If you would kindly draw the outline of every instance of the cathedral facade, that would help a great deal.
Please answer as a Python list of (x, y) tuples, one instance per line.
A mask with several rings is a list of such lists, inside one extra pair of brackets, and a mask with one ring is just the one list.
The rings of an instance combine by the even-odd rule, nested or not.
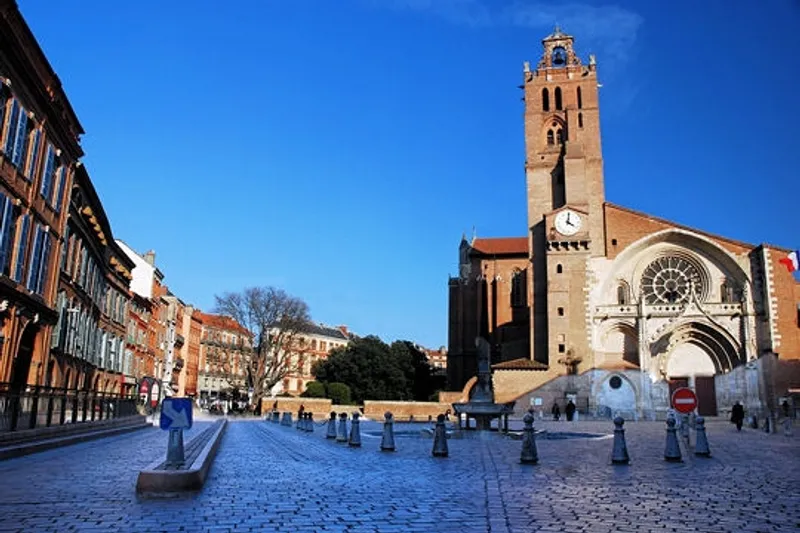
[(476, 374), (475, 338), (484, 337), (492, 344), (493, 380), (496, 402), (516, 402), (517, 413), (533, 408), (548, 412), (553, 404), (574, 400), (580, 412), (592, 416), (663, 417), (670, 405), (670, 392), (681, 385), (695, 389), (701, 415), (725, 414), (737, 400), (752, 414), (768, 412), (800, 385), (800, 282), (780, 263), (790, 251), (769, 245), (753, 245), (718, 236), (606, 202), (599, 118), (597, 64), (593, 55), (585, 65), (575, 53), (573, 37), (557, 30), (543, 40), (543, 55), (534, 69), (526, 62), (523, 71), (528, 235), (508, 238), (462, 238), (459, 250), (459, 275), (449, 280), (448, 388), (468, 396)]

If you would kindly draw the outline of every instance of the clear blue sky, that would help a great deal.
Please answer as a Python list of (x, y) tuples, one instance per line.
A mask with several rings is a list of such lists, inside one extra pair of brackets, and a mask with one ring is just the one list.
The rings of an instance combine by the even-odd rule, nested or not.
[(117, 236), (141, 252), (153, 248), (170, 289), (185, 301), (209, 310), (215, 293), (271, 283), (307, 300), (316, 321), (347, 324), (358, 333), (410, 339), (434, 347), (447, 342), (447, 278), (457, 271), (457, 248), (462, 232), (484, 236), (525, 235), (526, 219), (521, 84), (523, 60), (538, 60), (541, 40), (557, 22), (574, 37), (581, 56), (596, 53), (601, 83), (601, 110), (607, 200), (747, 242), (800, 248), (798, 213), (798, 58), (800, 54), (800, 3), (793, 0), (594, 3), (488, 0), (192, 0), (123, 2), (19, 0), (20, 8), (61, 79), (85, 129), (85, 161)]

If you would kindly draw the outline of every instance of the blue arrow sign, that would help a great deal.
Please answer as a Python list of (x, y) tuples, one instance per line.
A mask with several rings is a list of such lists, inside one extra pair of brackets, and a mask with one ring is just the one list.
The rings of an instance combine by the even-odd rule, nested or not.
[(190, 429), (192, 426), (192, 400), (188, 398), (165, 398), (162, 403), (162, 407), (160, 421), (160, 426), (162, 430), (179, 429)]

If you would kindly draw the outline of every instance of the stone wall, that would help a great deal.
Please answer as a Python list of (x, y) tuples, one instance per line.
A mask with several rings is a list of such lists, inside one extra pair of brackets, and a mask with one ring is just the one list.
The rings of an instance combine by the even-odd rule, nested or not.
[(452, 412), (452, 405), (448, 403), (434, 402), (413, 402), (391, 401), (372, 401), (366, 400), (364, 404), (363, 412), (365, 417), (374, 420), (384, 421), (384, 414), (388, 411), (394, 415), (394, 419), (398, 421), (408, 421), (412, 415), (416, 421), (427, 421), (429, 416), (434, 419), (440, 414), (444, 414), (448, 409)]
[[(295, 418), (300, 406), (303, 405), (306, 412), (314, 413), (314, 418), (317, 419), (327, 418), (329, 414), (332, 410), (340, 410), (343, 406), (336, 406), (336, 409), (332, 409), (332, 402), (330, 399), (316, 398), (303, 398), (277, 397), (275, 398), (264, 398), (262, 401), (262, 415), (272, 411), (274, 403), (277, 402), (277, 408), (279, 412), (291, 412)], [(348, 409), (357, 409), (357, 407), (351, 406), (344, 406)]]

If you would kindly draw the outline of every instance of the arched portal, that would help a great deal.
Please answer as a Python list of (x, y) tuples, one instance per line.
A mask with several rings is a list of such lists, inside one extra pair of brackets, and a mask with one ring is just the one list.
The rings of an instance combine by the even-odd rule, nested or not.
[(28, 383), (28, 379), (33, 352), (39, 329), (36, 325), (28, 325), (24, 330), (21, 337), (12, 369), (10, 382), (12, 391), (18, 392), (23, 390)]

